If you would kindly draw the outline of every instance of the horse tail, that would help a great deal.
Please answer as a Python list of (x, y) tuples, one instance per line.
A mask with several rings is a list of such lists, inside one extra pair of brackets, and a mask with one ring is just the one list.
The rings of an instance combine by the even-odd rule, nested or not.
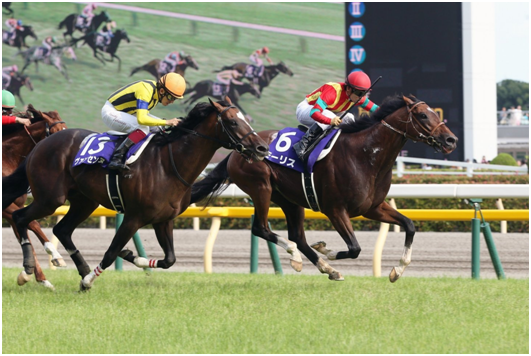
[(191, 203), (195, 203), (203, 200), (209, 195), (208, 199), (203, 206), (206, 206), (214, 199), (222, 193), (231, 183), (227, 169), (228, 161), (230, 157), (230, 153), (225, 159), (218, 163), (216, 167), (203, 179), (193, 184), (192, 188)]
[(24, 160), (16, 170), (10, 175), (2, 178), (2, 186), (3, 190), (2, 195), (2, 210), (4, 210), (18, 198), (28, 192), (29, 184), (26, 172), (26, 160)]

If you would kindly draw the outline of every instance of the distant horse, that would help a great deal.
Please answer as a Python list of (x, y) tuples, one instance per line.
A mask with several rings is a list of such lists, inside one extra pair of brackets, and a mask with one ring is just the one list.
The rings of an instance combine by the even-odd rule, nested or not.
[[(262, 92), (264, 88), (268, 86), (275, 77), (280, 73), (282, 73), (290, 76), (290, 77), (294, 75), (292, 71), (289, 69), (285, 63), (281, 61), (277, 65), (264, 66), (264, 72), (258, 79), (259, 92)], [(247, 63), (240, 62), (232, 65), (233, 66), (225, 66), (220, 70), (214, 71), (215, 73), (220, 72), (224, 70), (230, 69), (234, 69), (244, 75), (244, 77), (251, 81), (253, 81), (254, 78), (247, 72), (250, 65)]]
[(94, 16), (91, 21), (90, 26), (84, 27), (77, 26), (78, 14), (70, 14), (59, 24), (58, 29), (66, 28), (66, 30), (63, 34), (65, 41), (67, 41), (66, 36), (69, 35), (74, 40), (73, 34), (76, 30), (86, 34), (97, 31), (100, 26), (103, 22), (107, 22), (112, 21), (106, 11), (102, 11), (101, 13)]
[(20, 88), (25, 87), (32, 91), (34, 90), (33, 86), (30, 79), (28, 75), (24, 75), (22, 74), (18, 73), (12, 77), (10, 82), (7, 87), (2, 86), (2, 89), (5, 89), (11, 92), (13, 95), (18, 97), (22, 105), (26, 105), (24, 101), (20, 94)]
[[(169, 72), (166, 67), (162, 68), (160, 59), (154, 59), (141, 66), (134, 68), (131, 72), (130, 76), (142, 70), (146, 71), (156, 78), (157, 80), (161, 77)], [(174, 72), (184, 77), (185, 71), (188, 66), (196, 70), (200, 69), (199, 68), (196, 62), (191, 55), (188, 55), (183, 58), (183, 64), (177, 64)]]
[[(391, 185), (393, 163), (408, 139), (423, 142), (447, 154), (457, 147), (457, 138), (440, 120), (439, 116), (425, 103), (413, 97), (396, 96), (384, 101), (379, 109), (370, 116), (364, 115), (353, 123), (340, 124), (342, 132), (328, 155), (314, 166), (313, 184), (320, 211), (325, 214), (348, 246), (348, 251), (335, 252), (327, 249), (325, 242), (314, 243), (312, 247), (332, 260), (358, 257), (361, 249), (355, 237), (350, 218), (360, 216), (386, 223), (399, 225), (405, 229), (406, 234), (404, 251), (398, 267), (394, 267), (390, 274), (390, 281), (395, 283), (411, 260), (411, 249), (415, 228), (412, 221), (391, 207), (385, 200)], [(268, 212), (271, 201), (279, 205), (286, 216), (289, 240), (293, 241), (304, 255), (323, 273), (328, 274), (330, 280), (343, 280), (342, 275), (316, 254), (308, 244), (304, 232), (304, 208), (310, 206), (303, 187), (301, 173), (266, 160), (253, 165), (247, 165), (236, 155), (231, 154), (217, 166), (205, 179), (193, 185), (191, 203), (195, 203), (212, 194), (211, 198), (221, 192), (225, 182), (237, 184), (253, 201), (255, 209), (252, 233), (276, 244), (281, 237), (271, 231), (268, 225)], [(271, 143), (279, 131), (263, 131), (258, 134), (267, 142)], [(281, 146), (290, 150), (290, 135), (280, 137)], [(303, 267), (295, 264), (296, 271)]]
[(11, 9), (11, 6), (12, 2), (2, 2), (2, 6), (3, 10), (6, 10), (6, 15), (9, 16), (14, 14), (14, 10)]
[[(113, 62), (115, 57), (118, 61), (118, 72), (121, 68), (121, 60), (116, 54), (119, 45), (122, 39), (123, 39), (130, 43), (130, 40), (125, 30), (118, 30), (114, 33), (114, 37), (111, 40), (110, 44), (107, 46), (102, 45), (98, 43), (98, 37), (102, 37), (102, 35), (97, 33), (90, 33), (80, 38), (73, 41), (74, 46), (78, 42), (83, 40), (89, 47), (93, 50), (93, 54), (95, 58), (105, 65), (105, 61)], [(104, 52), (110, 55), (110, 59), (106, 59), (104, 56)]]
[[(36, 144), (52, 134), (60, 131), (66, 129), (66, 125), (61, 119), (57, 111), (47, 112), (43, 112), (36, 110), (30, 103), (27, 113), (22, 113), (16, 116), (31, 118), (32, 124), (27, 127), (21, 124), (4, 125), (2, 129), (2, 177), (6, 176), (14, 172), (19, 165), (36, 145)], [(52, 256), (52, 263), (58, 267), (66, 266), (62, 257), (57, 251), (54, 245), (50, 243), (37, 221), (30, 221), (27, 226), (39, 239), (45, 248), (46, 252)], [(20, 236), (15, 228), (11, 213), (24, 207), (26, 196), (25, 191), (21, 196), (15, 199), (14, 202), (2, 211), (2, 215), (11, 225), (20, 244), (21, 241)], [(35, 258), (35, 278), (37, 282), (48, 288), (53, 288), (53, 286), (46, 278), (37, 260)], [(23, 285), (30, 280), (30, 276), (24, 271), (19, 274), (17, 280), (19, 285)], [(23, 250), (31, 251), (34, 256), (35, 254), (30, 240), (29, 245), (23, 246)]]
[(209, 96), (214, 98), (220, 100), (227, 96), (231, 98), (232, 102), (248, 119), (251, 123), (253, 120), (244, 110), (239, 103), (240, 96), (248, 92), (259, 99), (261, 96), (260, 92), (252, 85), (248, 83), (243, 83), (242, 85), (230, 84), (229, 90), (227, 93), (219, 95), (214, 95), (214, 89), (213, 91), (214, 82), (211, 80), (204, 80), (195, 84), (194, 87), (186, 89), (184, 95), (189, 95), (189, 97), (182, 103), (188, 107), (194, 102), (205, 96)]
[(36, 72), (38, 72), (38, 62), (41, 62), (45, 64), (54, 66), (68, 81), (69, 79), (67, 69), (65, 65), (62, 60), (62, 54), (69, 54), (69, 56), (75, 60), (76, 59), (74, 51), (71, 46), (62, 45), (64, 46), (59, 46), (51, 48), (51, 54), (45, 58), (43, 55), (43, 47), (37, 46), (30, 47), (28, 50), (24, 51), (18, 53), (24, 58), (25, 63), (21, 71), (22, 74), (31, 63), (35, 63), (36, 68)]
[(33, 29), (32, 26), (26, 25), (19, 29), (15, 29), (15, 38), (13, 44), (10, 43), (8, 39), (8, 32), (2, 29), (2, 39), (3, 43), (9, 46), (18, 48), (21, 51), (23, 47), (28, 48), (28, 46), (25, 42), (25, 38), (29, 36), (37, 40), (38, 38)]
[[(158, 132), (135, 163), (130, 166), (131, 170), (117, 175), (125, 207), (124, 219), (102, 261), (92, 272), (71, 238), (74, 229), (100, 205), (113, 209), (105, 183), (108, 170), (98, 165), (71, 166), (83, 140), (93, 132), (82, 129), (69, 129), (53, 135), (38, 145), (11, 176), (3, 178), (3, 206), (9, 204), (30, 187), (34, 198), (32, 204), (13, 213), (13, 220), (22, 239), (27, 238), (26, 226), (30, 221), (50, 215), (68, 199), (70, 203), (70, 209), (63, 219), (52, 229), (70, 255), (82, 278), (80, 286), (82, 290), (89, 289), (98, 275), (112, 264), (119, 255), (139, 267), (170, 268), (176, 261), (173, 242), (173, 219), (186, 210), (190, 202), (191, 185), (207, 165), (219, 147), (235, 149), (248, 161), (261, 160), (268, 154), (268, 146), (254, 131), (241, 114), (229, 101), (213, 102), (199, 103), (177, 127), (168, 132)], [(130, 250), (122, 250), (137, 230), (148, 224), (152, 225), (165, 256), (163, 260), (151, 260), (134, 256)], [(28, 252), (25, 256), (29, 261), (32, 257)]]

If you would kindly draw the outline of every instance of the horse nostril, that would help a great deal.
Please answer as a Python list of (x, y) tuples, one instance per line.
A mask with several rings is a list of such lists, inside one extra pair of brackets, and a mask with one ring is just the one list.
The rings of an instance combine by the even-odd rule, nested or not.
[(456, 144), (458, 140), (457, 137), (451, 136), (446, 139), (447, 144), (451, 145), (455, 145)]
[(261, 145), (257, 147), (257, 151), (264, 153), (267, 153), (269, 151), (269, 147)]

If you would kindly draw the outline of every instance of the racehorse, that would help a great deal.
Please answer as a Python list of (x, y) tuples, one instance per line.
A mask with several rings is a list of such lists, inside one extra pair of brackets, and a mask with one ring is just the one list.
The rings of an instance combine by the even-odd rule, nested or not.
[[(125, 207), (124, 219), (102, 261), (92, 273), (71, 239), (72, 231), (100, 205), (113, 209), (105, 184), (107, 171), (96, 165), (83, 165), (71, 167), (77, 152), (84, 138), (94, 132), (81, 129), (70, 129), (53, 135), (39, 144), (13, 174), (3, 179), (3, 193), (3, 206), (10, 203), (30, 186), (34, 199), (31, 204), (13, 214), (13, 219), (21, 238), (27, 238), (26, 226), (29, 221), (50, 215), (68, 199), (70, 203), (70, 209), (63, 219), (52, 229), (70, 255), (82, 278), (80, 286), (82, 290), (90, 289), (96, 276), (112, 264), (119, 255), (139, 267), (147, 266), (167, 269), (176, 262), (173, 241), (173, 219), (188, 208), (191, 191), (191, 185), (207, 165), (219, 147), (235, 149), (249, 162), (263, 159), (268, 153), (268, 147), (247, 122), (239, 111), (229, 101), (198, 103), (180, 123), (169, 132), (158, 132), (135, 163), (130, 166), (130, 171), (120, 174), (118, 178)], [(131, 251), (122, 250), (137, 230), (147, 224), (152, 224), (161, 247), (165, 254), (164, 260), (150, 260), (133, 256)], [(29, 260), (32, 255), (25, 254)]]
[(11, 2), (2, 2), (2, 7), (4, 11), (4, 8), (7, 12), (6, 13), (7, 16), (13, 15), (15, 10), (11, 9)]
[(244, 110), (239, 103), (240, 96), (246, 93), (250, 93), (254, 96), (259, 99), (261, 96), (260, 92), (252, 85), (248, 83), (244, 83), (239, 85), (231, 83), (227, 93), (219, 95), (214, 95), (213, 87), (214, 83), (212, 80), (204, 80), (195, 84), (194, 87), (186, 89), (184, 95), (190, 95), (182, 104), (186, 105), (186, 110), (194, 102), (205, 96), (209, 96), (214, 98), (220, 100), (226, 96), (232, 97), (232, 102), (247, 118), (251, 123), (253, 120)]
[(15, 29), (15, 38), (12, 45), (7, 38), (8, 32), (2, 29), (2, 42), (10, 46), (18, 48), (20, 51), (23, 47), (28, 48), (28, 46), (25, 42), (25, 38), (29, 36), (37, 40), (38, 38), (33, 29), (32, 26), (26, 25), (19, 29)]
[(76, 30), (80, 31), (86, 34), (97, 31), (100, 26), (103, 22), (107, 22), (112, 21), (106, 11), (102, 11), (101, 13), (94, 16), (91, 21), (90, 26), (82, 28), (76, 25), (77, 20), (79, 15), (75, 13), (69, 15), (59, 24), (58, 29), (61, 29), (66, 26), (66, 30), (63, 34), (66, 43), (66, 36), (69, 35), (74, 40), (73, 34)]
[(61, 74), (68, 80), (69, 80), (67, 69), (61, 58), (63, 54), (68, 54), (72, 59), (77, 60), (73, 49), (71, 46), (63, 45), (62, 46), (52, 47), (50, 56), (44, 57), (42, 53), (44, 47), (36, 46), (31, 47), (27, 50), (18, 53), (24, 58), (25, 63), (21, 71), (22, 74), (24, 71), (32, 62), (35, 63), (36, 68), (36, 72), (38, 72), (38, 62), (42, 62), (45, 64), (51, 65), (58, 69)]
[[(90, 33), (80, 38), (73, 41), (74, 46), (78, 41), (84, 40), (87, 45), (93, 50), (93, 54), (95, 58), (105, 65), (105, 61), (113, 62), (115, 57), (118, 61), (118, 73), (121, 68), (121, 60), (116, 54), (119, 44), (123, 38), (130, 44), (130, 40), (125, 30), (119, 30), (114, 33), (114, 37), (111, 38), (111, 43), (107, 46), (103, 46), (98, 44), (97, 39), (100, 34), (96, 33)], [(106, 53), (110, 55), (110, 59), (106, 59), (103, 53)]]
[[(394, 209), (384, 200), (390, 188), (394, 162), (407, 140), (421, 141), (447, 154), (456, 149), (457, 139), (428, 105), (412, 96), (397, 96), (386, 99), (378, 110), (370, 115), (364, 115), (353, 123), (344, 123), (339, 126), (342, 132), (328, 155), (314, 166), (313, 182), (320, 211), (325, 214), (348, 246), (348, 251), (335, 252), (327, 249), (324, 241), (313, 244), (312, 247), (332, 260), (358, 257), (361, 251), (349, 219), (360, 215), (373, 220), (402, 226), (406, 233), (404, 252), (398, 267), (394, 267), (390, 274), (390, 281), (395, 282), (403, 273), (405, 268), (411, 261), (411, 247), (416, 228), (411, 220)], [(293, 170), (266, 160), (254, 165), (247, 165), (236, 155), (231, 154), (216, 167), (205, 179), (193, 185), (191, 203), (199, 202), (210, 194), (208, 202), (223, 190), (225, 181), (236, 184), (252, 198), (255, 209), (252, 233), (274, 243), (283, 238), (271, 231), (268, 225), (268, 212), (271, 201), (279, 205), (286, 216), (289, 240), (295, 242), (302, 253), (323, 273), (327, 273), (330, 280), (343, 280), (342, 275), (316, 254), (308, 244), (304, 232), (304, 209), (309, 207), (300, 173)], [(271, 143), (279, 131), (263, 131), (258, 134), (267, 142)], [(290, 136), (281, 136), (277, 146), (289, 147)]]
[[(61, 119), (57, 111), (47, 112), (42, 112), (37, 110), (30, 104), (26, 113), (20, 113), (16, 116), (31, 118), (32, 124), (27, 127), (21, 124), (15, 124), (3, 126), (2, 131), (2, 177), (6, 176), (14, 172), (19, 165), (36, 145), (36, 144), (52, 134), (60, 131), (66, 129), (66, 125)], [(52, 264), (58, 267), (62, 267), (66, 266), (65, 262), (60, 254), (42, 231), (40, 225), (37, 221), (30, 221), (27, 226), (30, 230), (34, 232), (45, 248), (46, 252), (52, 256)], [(2, 211), (2, 215), (11, 225), (20, 243), (21, 239), (15, 227), (12, 217), (13, 212), (24, 207), (26, 196), (25, 192), (20, 196), (14, 202)], [(35, 278), (37, 282), (48, 288), (53, 289), (53, 285), (48, 281), (35, 257)], [(30, 280), (30, 276), (23, 270), (19, 275), (17, 279), (19, 285), (23, 285)], [(30, 240), (30, 244), (23, 248), (31, 249), (32, 254), (36, 256)]]
[[(154, 59), (141, 66), (134, 68), (131, 72), (130, 76), (142, 70), (146, 71), (152, 75), (159, 81), (160, 77), (168, 73), (168, 70), (161, 70), (161, 59)], [(183, 58), (183, 63), (176, 65), (174, 72), (184, 77), (185, 71), (188, 66), (196, 70), (200, 69), (199, 68), (196, 62), (191, 55), (188, 55)]]
[(23, 87), (27, 87), (32, 92), (34, 88), (28, 75), (25, 75), (18, 73), (11, 78), (9, 85), (4, 88), (4, 84), (1, 88), (10, 91), (13, 95), (18, 97), (22, 105), (26, 105), (20, 94), (20, 89)]
[[(290, 76), (290, 77), (294, 75), (292, 71), (289, 69), (285, 63), (281, 61), (277, 65), (264, 66), (264, 70), (263, 74), (259, 78), (258, 83), (259, 91), (262, 92), (264, 88), (268, 86), (275, 77), (280, 73), (282, 73)], [(234, 69), (244, 75), (244, 77), (251, 81), (254, 79), (246, 74), (247, 69), (249, 64), (241, 62), (231, 65), (233, 66), (225, 66), (220, 70), (214, 71), (215, 73), (230, 69)]]

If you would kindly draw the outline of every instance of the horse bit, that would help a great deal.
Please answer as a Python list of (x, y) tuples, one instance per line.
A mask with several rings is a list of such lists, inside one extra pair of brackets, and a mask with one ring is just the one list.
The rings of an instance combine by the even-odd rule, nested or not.
[[(221, 118), (223, 114), (227, 111), (232, 108), (237, 109), (237, 107), (232, 105), (224, 108), (217, 116), (216, 133), (217, 131), (217, 125), (220, 124), (222, 128), (222, 132), (226, 132), (226, 133), (229, 138), (230, 142), (223, 141), (216, 138), (201, 134), (193, 130), (182, 128), (178, 126), (174, 127), (177, 129), (194, 135), (200, 137), (220, 143), (223, 147), (229, 149), (233, 149), (240, 153), (245, 160), (249, 163), (249, 158), (244, 155), (244, 152), (248, 150), (244, 146), (241, 142), (256, 131), (252, 130), (246, 134), (240, 139), (236, 138), (226, 127)], [(174, 172), (180, 181), (187, 187), (191, 187), (191, 184), (185, 181), (178, 172), (177, 168), (175, 164), (171, 147), (171, 142), (169, 145), (170, 159)]]
[[(407, 139), (411, 139), (415, 143), (419, 140), (424, 139), (428, 145), (433, 147), (440, 152), (442, 147), (441, 143), (435, 140), (433, 133), (441, 126), (446, 124), (443, 122), (441, 122), (430, 132), (423, 126), (413, 114), (413, 109), (417, 106), (421, 104), (426, 104), (422, 101), (420, 101), (411, 106), (412, 107), (407, 107), (409, 116), (407, 121), (400, 121), (406, 124), (406, 130), (407, 132), (407, 124), (412, 123), (412, 126), (418, 134), (417, 138), (408, 137), (407, 133), (399, 130), (393, 127), (383, 120), (381, 120), (381, 123), (392, 130), (403, 136)], [(429, 136), (422, 134), (413, 123), (413, 118), (415, 121)]]
[[(59, 121), (49, 125), (46, 121), (45, 137), (49, 137), (51, 135), (50, 130), (52, 128), (56, 125), (59, 124), (65, 124), (65, 122), (63, 121)], [(32, 136), (27, 127), (28, 126), (24, 126), (24, 128), (27, 133), (34, 144), (37, 145), (37, 143), (33, 137)]]

